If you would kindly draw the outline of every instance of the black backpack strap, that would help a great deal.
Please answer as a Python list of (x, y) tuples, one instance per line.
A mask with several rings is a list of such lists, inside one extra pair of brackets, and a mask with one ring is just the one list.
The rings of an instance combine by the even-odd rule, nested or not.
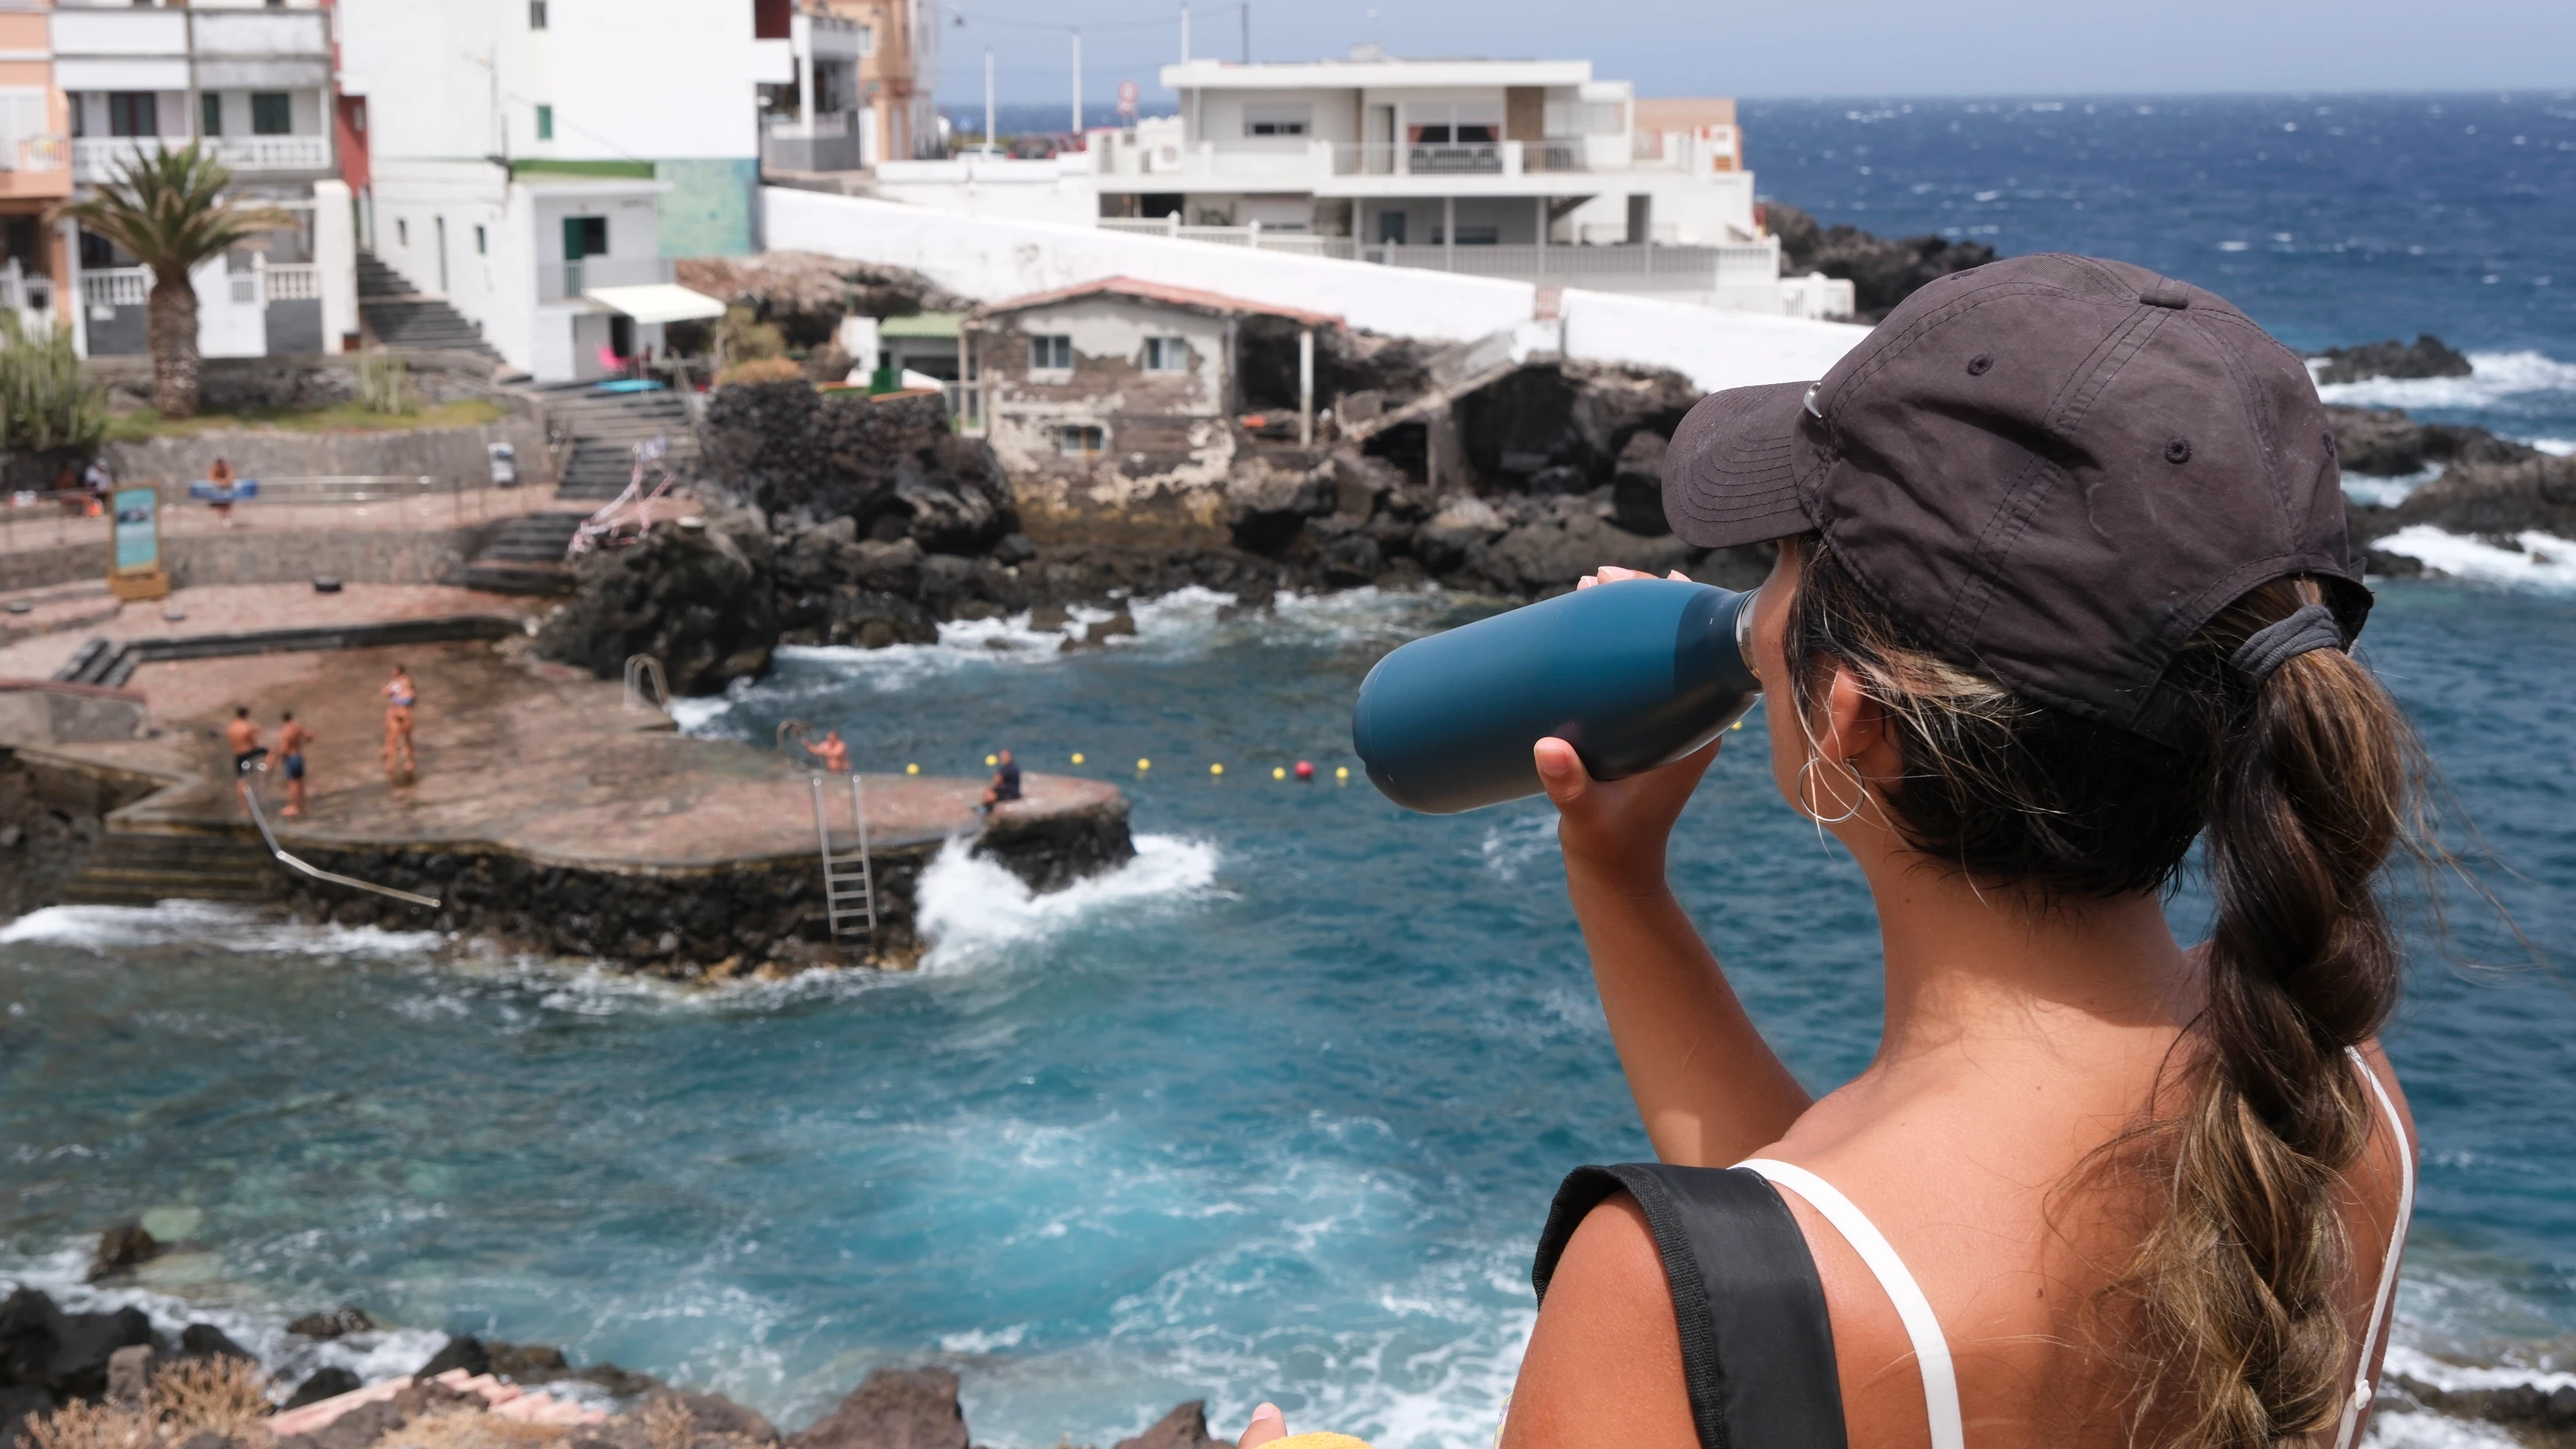
[(1566, 1178), (1554, 1199), (1534, 1264), (1533, 1283), (1542, 1300), (1567, 1243), (1585, 1216), (1604, 1199), (1624, 1189), (1638, 1202), (1656, 1241), (1673, 1301), (1693, 1419), (1702, 1449), (1848, 1449), (1830, 1325), (1818, 1272), (1796, 1220), (1771, 1183), (1750, 1170), (1625, 1164), (1577, 1169)]

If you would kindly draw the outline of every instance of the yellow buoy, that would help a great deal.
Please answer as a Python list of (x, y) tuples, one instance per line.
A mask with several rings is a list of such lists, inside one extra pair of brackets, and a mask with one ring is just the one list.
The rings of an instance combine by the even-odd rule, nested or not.
[(906, 768), (907, 775), (918, 775), (920, 772), (920, 767), (918, 763), (909, 763)]
[(1740, 730), (1742, 727), (1742, 720), (1739, 719), (1731, 723), (1730, 728)]
[(1287, 772), (1283, 767), (1274, 767), (1272, 774), (1273, 780), (1284, 780)]
[(1212, 763), (1210, 767), (1210, 774), (1213, 776), (1221, 776), (1224, 772), (1224, 766), (1220, 763)]
[(1345, 766), (1336, 768), (1335, 775), (1337, 780), (1342, 781), (1346, 781), (1349, 776), (1349, 769)]
[(1137, 770), (1141, 772), (1146, 771), (1150, 769), (1150, 760), (1146, 758), (1139, 758), (1136, 763)]
[(988, 767), (993, 767), (998, 765), (998, 755), (988, 754), (984, 760), (984, 764)]
[(1085, 755), (1079, 752), (1075, 752), (1070, 757), (1071, 763), (1078, 766), (1085, 762)]

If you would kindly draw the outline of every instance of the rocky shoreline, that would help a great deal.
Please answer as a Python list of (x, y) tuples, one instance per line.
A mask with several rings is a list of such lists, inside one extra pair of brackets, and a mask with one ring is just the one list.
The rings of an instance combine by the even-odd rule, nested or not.
[(2348, 535), (2371, 575), (2418, 578), (2429, 572), (2422, 560), (2378, 546), (2408, 527), (2427, 526), (2516, 553), (2526, 551), (2521, 535), (2532, 532), (2576, 540), (2576, 458), (2556, 457), (2477, 427), (2418, 423), (2399, 409), (2329, 406), (2338, 454), (2346, 476), (2401, 478), (2439, 468), (2439, 474), (2389, 507), (2347, 500)]

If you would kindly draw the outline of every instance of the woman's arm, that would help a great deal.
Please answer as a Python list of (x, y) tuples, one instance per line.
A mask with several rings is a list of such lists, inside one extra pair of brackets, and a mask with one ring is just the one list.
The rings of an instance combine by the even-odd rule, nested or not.
[(1716, 743), (1670, 766), (1616, 782), (1593, 781), (1569, 743), (1552, 737), (1535, 746), (1540, 779), (1561, 812), (1560, 832), (1570, 896), (1589, 949), (1604, 1010), (1639, 1112), (1660, 1161), (1683, 1166), (1727, 1166), (1782, 1137), (1812, 1100), (1760, 1035), (1665, 881), (1666, 843), (1673, 824), (1717, 752)]

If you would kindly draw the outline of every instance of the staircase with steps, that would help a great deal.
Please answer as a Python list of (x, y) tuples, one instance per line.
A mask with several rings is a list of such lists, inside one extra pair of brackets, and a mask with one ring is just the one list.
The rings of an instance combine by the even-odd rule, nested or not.
[(214, 829), (144, 829), (113, 826), (104, 832), (80, 872), (65, 885), (64, 903), (145, 906), (167, 899), (190, 899), (242, 904), (269, 903), (276, 872), (267, 853), (249, 832)]
[(571, 437), (574, 443), (556, 492), (563, 499), (612, 500), (626, 487), (632, 474), (634, 445), (662, 436), (670, 448), (664, 464), (684, 480), (693, 474), (698, 451), (686, 404), (673, 392), (603, 393), (586, 384), (539, 389), (551, 424)]
[(568, 545), (586, 514), (574, 512), (546, 512), (527, 515), (504, 522), (480, 552), (445, 581), (452, 584), (496, 593), (534, 595), (567, 592), (574, 580), (565, 556)]
[(501, 355), (482, 338), (479, 329), (441, 299), (422, 294), (407, 278), (363, 249), (356, 258), (360, 312), (366, 332), (384, 346), (402, 349), (474, 352), (498, 360)]

